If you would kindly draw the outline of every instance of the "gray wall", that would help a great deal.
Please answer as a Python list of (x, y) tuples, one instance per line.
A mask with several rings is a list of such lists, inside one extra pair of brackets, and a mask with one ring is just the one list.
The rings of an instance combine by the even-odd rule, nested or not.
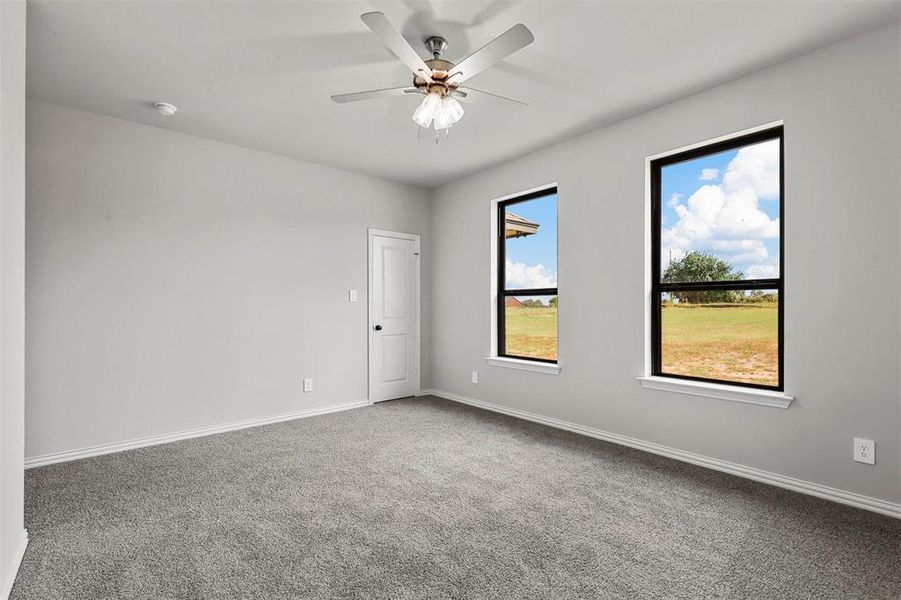
[(25, 174), (25, 33), (26, 6), (23, 1), (0, 2), (0, 341), (0, 457), (0, 597), (11, 581), (23, 538), (23, 450), (24, 372)]
[[(327, 405), (366, 400), (367, 226), (428, 235), (428, 193), (398, 184), (50, 104), (29, 101), (27, 125), (27, 372), (26, 457)], [(359, 289), (361, 301), (353, 305), (346, 300), (348, 288)], [(303, 393), (301, 379), (314, 377), (314, 393)]]
[[(899, 175), (899, 27), (892, 25), (565, 142), (436, 190), (433, 201), (432, 382), (435, 388), (890, 501), (901, 501), (899, 391)], [(643, 372), (645, 157), (779, 119), (785, 119), (786, 391), (798, 400), (787, 410), (645, 390), (634, 379)], [(561, 375), (554, 376), (486, 366), (489, 348), (489, 202), (494, 198), (554, 181), (559, 181), (559, 334)], [(877, 466), (860, 465), (850, 460), (853, 435), (877, 440)], [(470, 384), (470, 371), (478, 369), (480, 384)]]

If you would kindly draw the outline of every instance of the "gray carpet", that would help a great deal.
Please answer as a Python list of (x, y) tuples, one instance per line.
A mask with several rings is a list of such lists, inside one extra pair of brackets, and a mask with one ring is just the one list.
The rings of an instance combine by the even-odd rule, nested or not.
[(32, 538), (12, 595), (13, 600), (135, 598), (150, 599), (415, 598), (897, 598), (901, 593), (901, 521), (888, 518), (617, 446), (433, 398), (395, 401), (369, 408), (293, 421), (30, 470), (26, 477), (26, 525)]

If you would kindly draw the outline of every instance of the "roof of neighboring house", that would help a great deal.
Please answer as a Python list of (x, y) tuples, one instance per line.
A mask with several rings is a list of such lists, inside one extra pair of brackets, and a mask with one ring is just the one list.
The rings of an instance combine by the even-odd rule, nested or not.
[(538, 232), (539, 224), (527, 220), (511, 212), (506, 212), (505, 223), (505, 238), (510, 238), (523, 237), (528, 235), (532, 235)]
[(522, 306), (522, 302), (516, 298), (511, 296), (505, 297), (505, 307), (517, 307)]

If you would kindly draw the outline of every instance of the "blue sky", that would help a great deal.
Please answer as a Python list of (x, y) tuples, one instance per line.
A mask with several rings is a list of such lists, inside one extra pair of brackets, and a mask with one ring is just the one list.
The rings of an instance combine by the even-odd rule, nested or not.
[(707, 252), (729, 262), (747, 278), (778, 277), (779, 247), (779, 141), (773, 140), (664, 167), (662, 174), (662, 270), (666, 269), (670, 258), (677, 260), (693, 249)]
[[(704, 251), (727, 261), (748, 278), (765, 278), (778, 277), (779, 253), (780, 168), (778, 140), (772, 140), (668, 166), (662, 171), (662, 269), (666, 270), (670, 257), (676, 261), (692, 250)], [(557, 195), (552, 195), (508, 206), (507, 210), (541, 225), (536, 235), (506, 240), (506, 271), (507, 289), (538, 287), (555, 287), (557, 283)]]
[(557, 194), (547, 196), (506, 206), (508, 211), (540, 225), (538, 233), (520, 238), (513, 238), (506, 240), (506, 252), (507, 288), (512, 289), (532, 287), (555, 287), (557, 278)]

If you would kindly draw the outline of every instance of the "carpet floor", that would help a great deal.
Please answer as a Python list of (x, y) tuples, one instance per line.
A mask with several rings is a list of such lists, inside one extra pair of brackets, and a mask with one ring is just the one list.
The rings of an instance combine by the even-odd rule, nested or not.
[(259, 427), (29, 470), (26, 475), (26, 524), (31, 538), (11, 599), (139, 599), (435, 598), (901, 598), (901, 521), (809, 497), (637, 451), (434, 398), (392, 401), (372, 407)]

